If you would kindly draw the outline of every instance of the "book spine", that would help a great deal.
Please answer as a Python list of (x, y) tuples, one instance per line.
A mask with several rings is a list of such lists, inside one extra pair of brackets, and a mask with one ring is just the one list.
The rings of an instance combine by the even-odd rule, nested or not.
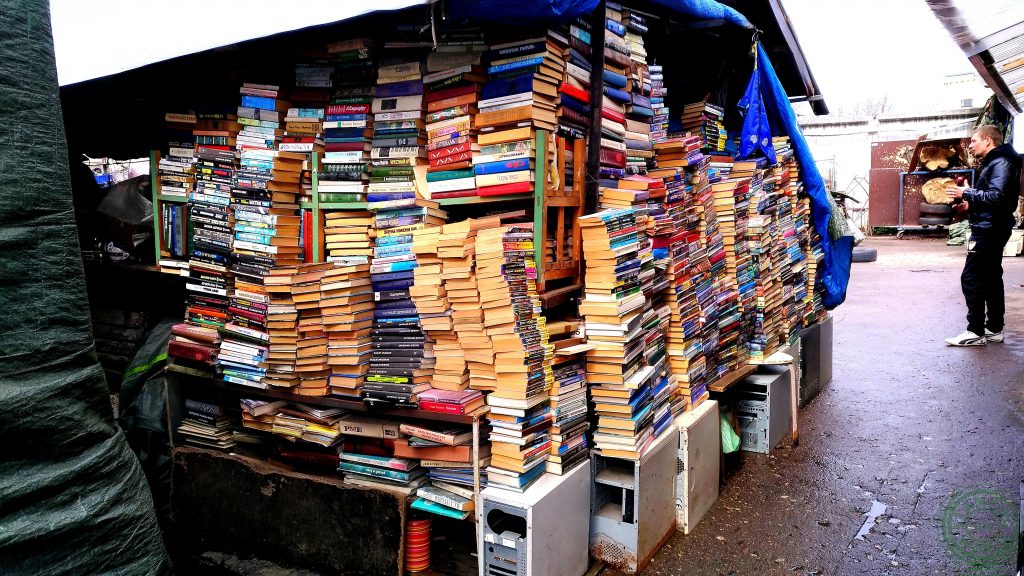
[(451, 446), (455, 446), (455, 436), (415, 425), (401, 424), (401, 432), (427, 440), (444, 444)]
[(421, 399), (419, 403), (419, 409), (426, 411), (453, 414), (464, 414), (464, 407), (460, 404), (453, 404), (435, 401), (427, 401)]
[(409, 473), (379, 468), (371, 466), (342, 461), (339, 465), (339, 469), (346, 472), (351, 472), (364, 475), (377, 477), (406, 482), (410, 479)]

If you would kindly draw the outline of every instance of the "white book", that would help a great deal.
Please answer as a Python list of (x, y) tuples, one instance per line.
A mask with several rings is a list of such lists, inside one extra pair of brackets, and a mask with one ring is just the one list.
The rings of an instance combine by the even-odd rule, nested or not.
[(467, 177), (427, 183), (427, 192), (432, 193), (453, 191), (468, 190), (476, 187), (476, 181), (474, 177)]

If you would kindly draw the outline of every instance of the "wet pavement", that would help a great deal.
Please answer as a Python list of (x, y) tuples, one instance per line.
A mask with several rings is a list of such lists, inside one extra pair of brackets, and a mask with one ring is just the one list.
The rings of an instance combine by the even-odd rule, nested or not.
[(948, 247), (940, 240), (873, 238), (865, 243), (878, 249), (878, 262), (855, 264), (846, 303), (834, 312), (834, 380), (800, 414), (800, 445), (776, 450), (771, 456), (744, 453), (739, 469), (726, 479), (719, 499), (691, 535), (676, 534), (644, 571), (645, 575), (760, 575), (764, 574), (865, 575), (1007, 575), (1015, 572), (1018, 484), (1024, 477), (1024, 258), (1004, 258), (1007, 305), (1006, 343), (961, 349), (946, 347), (942, 340), (965, 329), (965, 307), (958, 281), (964, 258), (964, 247)]

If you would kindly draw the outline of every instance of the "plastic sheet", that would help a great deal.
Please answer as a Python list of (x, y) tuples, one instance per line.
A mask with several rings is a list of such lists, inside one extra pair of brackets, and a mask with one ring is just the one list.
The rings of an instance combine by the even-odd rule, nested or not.
[(57, 84), (47, 0), (22, 0), (6, 3), (0, 14), (0, 26), (8, 32), (0, 41), (0, 145), (0, 245), (0, 390), (2, 454), (0, 458), (0, 574), (41, 576), (63, 574), (170, 574), (170, 563), (158, 529), (150, 495), (138, 463), (115, 424), (103, 372), (96, 359), (72, 204), (68, 163)]

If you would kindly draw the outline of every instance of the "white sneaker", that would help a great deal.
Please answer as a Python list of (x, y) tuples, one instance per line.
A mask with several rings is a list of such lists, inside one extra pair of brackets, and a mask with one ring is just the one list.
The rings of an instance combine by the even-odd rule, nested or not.
[(980, 346), (986, 344), (986, 336), (980, 336), (968, 330), (957, 336), (945, 339), (946, 345), (957, 346)]
[(985, 331), (985, 337), (987, 342), (1000, 343), (1004, 342), (1004, 336), (1002, 331), (997, 333), (991, 331), (986, 328)]

